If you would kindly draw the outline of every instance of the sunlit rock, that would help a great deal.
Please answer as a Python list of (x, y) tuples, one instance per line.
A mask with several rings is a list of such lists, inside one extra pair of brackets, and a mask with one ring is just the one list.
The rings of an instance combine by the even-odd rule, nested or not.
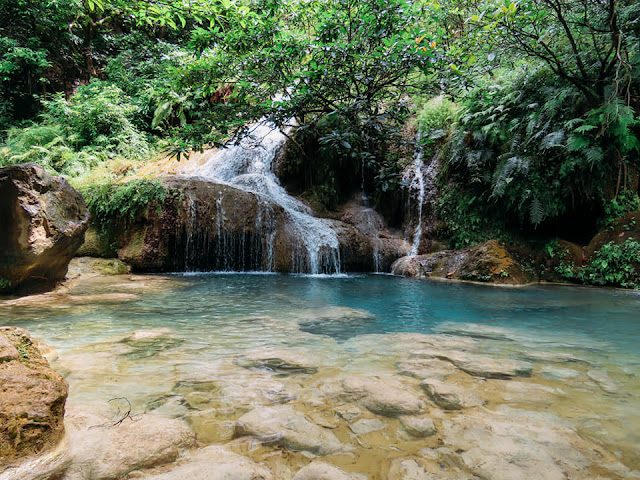
[(184, 420), (163, 417), (151, 414), (136, 415), (132, 413), (128, 416), (126, 403), (121, 400), (122, 405), (117, 415), (111, 418), (105, 415), (97, 413), (95, 406), (71, 406), (64, 420), (70, 436), (72, 464), (64, 480), (103, 480), (118, 479), (133, 471), (157, 466), (175, 461), (181, 453), (195, 444), (195, 436)]
[(435, 380), (428, 379), (421, 382), (420, 386), (428, 395), (435, 404), (446, 410), (456, 410), (484, 405), (484, 401), (475, 393), (457, 385), (449, 383), (442, 382)]
[(392, 377), (377, 377), (349, 377), (341, 381), (343, 392), (340, 396), (345, 400), (357, 403), (366, 408), (373, 413), (394, 418), (399, 415), (410, 415), (419, 413), (424, 406), (423, 400), (416, 391)]
[(321, 455), (326, 455), (345, 450), (345, 446), (341, 444), (332, 432), (316, 425), (307, 420), (303, 414), (296, 411), (290, 404), (272, 407), (263, 407), (255, 409), (239, 418), (235, 427), (236, 436), (243, 436), (248, 435), (258, 437), (263, 443), (278, 444), (290, 450), (297, 451), (301, 450)]
[(194, 451), (180, 461), (178, 465), (164, 473), (145, 475), (136, 478), (143, 480), (265, 480), (276, 480), (268, 467), (257, 463), (249, 458), (231, 451), (220, 445), (212, 445), (205, 448)]
[(328, 463), (317, 460), (299, 470), (295, 475), (292, 480), (357, 480), (359, 477), (352, 476), (341, 469)]
[(437, 432), (433, 419), (427, 416), (401, 416), (397, 418), (404, 430), (410, 435), (417, 438), (428, 437), (433, 435)]

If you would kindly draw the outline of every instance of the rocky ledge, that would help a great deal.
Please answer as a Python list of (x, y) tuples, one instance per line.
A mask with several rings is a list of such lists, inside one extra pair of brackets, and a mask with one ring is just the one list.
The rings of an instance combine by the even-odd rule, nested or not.
[(431, 254), (411, 256), (401, 258), (392, 265), (392, 273), (421, 278), (426, 278), (430, 277), (472, 281), (488, 282), (500, 284), (521, 284), (528, 283), (534, 280), (526, 271), (513, 254), (510, 253), (505, 244), (496, 240), (492, 240), (487, 242), (458, 250), (445, 250)]
[[(304, 242), (283, 208), (264, 197), (232, 186), (193, 179), (169, 177), (161, 181), (174, 194), (168, 195), (161, 205), (151, 204), (132, 218), (115, 219), (106, 239), (97, 227), (90, 229), (87, 236), (89, 241), (79, 250), (82, 255), (97, 257), (110, 256), (107, 247), (117, 246), (118, 258), (138, 272), (150, 272), (200, 270), (271, 270), (285, 273), (310, 270), (305, 263)], [(393, 260), (405, 254), (405, 242), (386, 239), (375, 244), (369, 233), (346, 221), (325, 219), (338, 236), (342, 271), (375, 271), (375, 253), (379, 252), (383, 263), (382, 268), (388, 269)]]

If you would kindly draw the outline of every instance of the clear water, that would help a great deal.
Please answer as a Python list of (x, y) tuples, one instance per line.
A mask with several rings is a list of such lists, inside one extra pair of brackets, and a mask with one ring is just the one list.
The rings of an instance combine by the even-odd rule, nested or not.
[[(572, 354), (581, 362), (554, 366), (577, 371), (574, 379), (553, 379), (540, 373), (551, 364), (537, 363), (530, 381), (565, 389), (570, 400), (543, 408), (571, 422), (582, 434), (605, 445), (630, 465), (640, 444), (640, 293), (627, 291), (553, 286), (506, 288), (414, 280), (385, 275), (344, 276), (256, 274), (197, 274), (101, 279), (85, 282), (73, 288), (74, 302), (65, 297), (46, 303), (0, 304), (0, 323), (23, 327), (55, 349), (58, 356), (52, 363), (66, 375), (71, 387), (69, 402), (105, 403), (113, 397), (128, 397), (138, 411), (149, 410), (156, 399), (184, 393), (185, 382), (214, 382), (217, 386), (215, 402), (239, 408), (237, 416), (256, 405), (265, 403), (265, 385), (275, 380), (284, 382), (301, 399), (323, 380), (339, 373), (395, 374), (394, 364), (408, 355), (401, 332), (442, 333), (476, 339), (485, 355), (521, 359), (532, 352)], [(276, 373), (241, 368), (232, 363), (235, 356), (261, 348), (300, 349), (319, 363), (319, 374), (284, 380)], [(123, 337), (136, 330), (161, 328), (170, 329), (170, 341), (158, 341), (137, 349), (122, 343)], [(616, 387), (604, 392), (586, 373), (594, 370), (606, 375)], [(85, 296), (99, 293), (103, 295), (127, 293), (129, 302)], [(518, 404), (519, 408), (539, 409), (534, 405)], [(171, 415), (192, 415), (186, 410)]]

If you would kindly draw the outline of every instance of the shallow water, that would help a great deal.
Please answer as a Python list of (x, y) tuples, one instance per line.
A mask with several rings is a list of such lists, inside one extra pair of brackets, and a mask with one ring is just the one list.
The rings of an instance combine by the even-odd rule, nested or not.
[[(230, 441), (231, 428), (229, 423), (255, 406), (291, 402), (304, 411), (329, 403), (322, 387), (341, 375), (394, 375), (401, 379), (393, 365), (406, 359), (416, 342), (404, 333), (442, 334), (474, 340), (475, 351), (491, 357), (532, 361), (533, 375), (521, 381), (563, 390), (562, 398), (529, 399), (509, 393), (506, 380), (487, 380), (476, 384), (488, 401), (487, 408), (494, 409), (502, 405), (554, 414), (570, 423), (583, 437), (598, 443), (632, 469), (637, 469), (640, 435), (640, 296), (637, 292), (557, 286), (506, 288), (415, 280), (383, 275), (341, 276), (336, 277), (265, 274), (194, 274), (163, 277), (116, 277), (88, 280), (73, 287), (74, 303), (62, 298), (46, 303), (21, 302), (0, 306), (0, 323), (24, 327), (55, 350), (51, 364), (65, 375), (71, 386), (69, 403), (107, 404), (114, 397), (128, 397), (135, 412), (149, 411), (188, 419), (202, 444)], [(239, 367), (237, 356), (263, 348), (301, 351), (319, 367), (316, 374), (301, 374)], [(402, 443), (385, 435), (368, 434), (369, 448), (395, 455), (398, 447), (413, 455), (427, 444)], [(335, 463), (377, 478), (379, 467), (365, 450), (357, 452), (363, 463), (335, 459)], [(138, 341), (122, 340), (133, 331), (165, 328), (158, 336)], [(453, 377), (463, 383), (476, 381), (461, 373)], [(85, 302), (76, 299), (96, 294), (104, 295)], [(109, 294), (128, 293), (127, 297), (108, 299)], [(571, 361), (557, 360), (570, 355)]]

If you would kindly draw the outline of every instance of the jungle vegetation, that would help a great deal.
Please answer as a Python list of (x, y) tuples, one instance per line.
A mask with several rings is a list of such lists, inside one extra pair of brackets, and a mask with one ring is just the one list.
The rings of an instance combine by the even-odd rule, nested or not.
[(135, 172), (135, 162), (166, 153), (180, 157), (206, 146), (220, 146), (246, 134), (249, 124), (265, 117), (292, 138), (287, 173), (299, 189), (331, 209), (362, 186), (380, 205), (393, 200), (402, 185), (402, 171), (417, 149), (440, 158), (440, 232), (455, 248), (501, 235), (557, 236), (581, 241), (616, 215), (638, 209), (638, 173), (640, 166), (640, 2), (629, 0), (162, 0), (0, 0), (0, 165), (33, 160), (86, 186)]

